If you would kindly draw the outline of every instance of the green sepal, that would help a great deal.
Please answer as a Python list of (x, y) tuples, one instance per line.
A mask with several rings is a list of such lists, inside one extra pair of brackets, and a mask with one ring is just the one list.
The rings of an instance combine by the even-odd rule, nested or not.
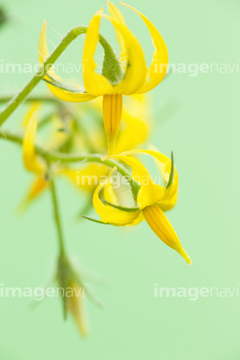
[(134, 212), (139, 210), (139, 208), (137, 207), (130, 208), (128, 207), (124, 207), (116, 205), (113, 204), (108, 202), (109, 201), (104, 200), (103, 202), (108, 205), (123, 211), (128, 212)]
[(64, 289), (64, 296), (62, 297), (63, 305), (64, 318), (66, 321), (67, 317), (67, 310), (68, 312), (67, 303), (66, 290), (70, 287), (70, 283), (73, 282), (79, 285), (79, 287), (83, 289), (88, 298), (97, 306), (98, 306), (101, 310), (104, 306), (100, 300), (96, 297), (87, 285), (84, 280), (84, 277), (73, 268), (70, 262), (66, 257), (67, 256), (60, 255), (58, 262), (58, 267), (56, 279), (60, 287)]
[(51, 80), (49, 80), (45, 78), (43, 80), (51, 85), (55, 86), (56, 87), (72, 93), (86, 93), (86, 91), (84, 90), (81, 91), (81, 89), (75, 87), (65, 83), (58, 80), (57, 80), (53, 77), (48, 74), (47, 73), (47, 77)]
[(168, 188), (172, 185), (174, 177), (174, 159), (173, 150), (171, 153), (171, 167), (170, 174), (168, 182), (166, 186), (166, 188)]
[(105, 225), (112, 225), (109, 223), (105, 223), (100, 220), (95, 219), (84, 215), (82, 215), (83, 218), (88, 220), (94, 222)]
[(60, 255), (58, 262), (57, 279), (58, 284), (60, 288), (63, 288), (64, 293), (62, 297), (63, 311), (64, 318), (66, 321), (67, 317), (67, 299), (65, 295), (66, 290), (69, 285), (69, 278), (71, 278), (71, 270), (70, 265), (68, 261), (65, 256)]

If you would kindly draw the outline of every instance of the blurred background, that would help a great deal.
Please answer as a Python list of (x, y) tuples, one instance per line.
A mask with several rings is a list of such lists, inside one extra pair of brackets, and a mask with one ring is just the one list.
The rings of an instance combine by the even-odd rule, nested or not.
[[(109, 286), (105, 288), (94, 286), (94, 291), (106, 305), (102, 312), (89, 302), (87, 303), (91, 327), (91, 336), (86, 340), (81, 338), (72, 320), (63, 321), (60, 299), (48, 298), (33, 311), (29, 298), (0, 298), (0, 358), (4, 360), (57, 359), (62, 360), (68, 357), (87, 360), (174, 359), (238, 360), (240, 355), (240, 296), (202, 298), (192, 302), (187, 298), (154, 298), (155, 283), (160, 287), (228, 288), (232, 289), (240, 287), (240, 197), (238, 183), (239, 175), (240, 92), (239, 77), (240, 5), (238, 1), (215, 0), (191, 1), (131, 0), (130, 4), (146, 15), (160, 31), (167, 44), (171, 64), (218, 64), (218, 71), (196, 74), (191, 72), (173, 73), (151, 92), (152, 110), (155, 126), (150, 142), (168, 156), (173, 149), (180, 180), (178, 205), (167, 214), (194, 264), (188, 267), (178, 254), (165, 246), (151, 231), (146, 223), (127, 229), (103, 226), (85, 221), (77, 224), (72, 220), (80, 208), (84, 197), (61, 180), (57, 183), (68, 251), (83, 268), (111, 279)], [(53, 278), (57, 253), (57, 243), (49, 194), (45, 193), (23, 216), (16, 216), (16, 210), (33, 176), (24, 170), (20, 149), (12, 143), (0, 141), (0, 236), (1, 240), (0, 263), (0, 283), (7, 287), (33, 287), (49, 285)], [(48, 24), (49, 49), (59, 42), (59, 34), (64, 35), (74, 25), (87, 25), (95, 11), (102, 7), (107, 13), (107, 4), (98, 0), (58, 2), (52, 1), (9, 0), (0, 2), (0, 63), (36, 63), (39, 34), (44, 18)], [(152, 48), (150, 36), (140, 19), (129, 9), (123, 7), (122, 11), (130, 28), (141, 42), (150, 60)], [(32, 75), (28, 73), (5, 73), (0, 71), (0, 97), (13, 94), (21, 88)], [(80, 64), (83, 39), (78, 38), (60, 59)], [(23, 105), (17, 109), (4, 125), (5, 129), (18, 129), (27, 106)], [(101, 29), (102, 33), (117, 46), (111, 26), (105, 24)], [(33, 95), (48, 93), (47, 86), (43, 82), (34, 89)]]

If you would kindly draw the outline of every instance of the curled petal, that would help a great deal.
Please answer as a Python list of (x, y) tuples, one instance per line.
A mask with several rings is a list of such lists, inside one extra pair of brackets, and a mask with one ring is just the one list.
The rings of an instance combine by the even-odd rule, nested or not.
[(23, 118), (21, 122), (21, 127), (25, 128), (26, 127), (34, 112), (38, 111), (39, 109), (40, 103), (38, 102), (33, 102), (32, 106), (31, 106), (29, 111), (29, 108), (26, 114)]
[(151, 205), (153, 206), (146, 207), (143, 212), (145, 219), (150, 227), (161, 240), (167, 245), (175, 250), (186, 260), (187, 264), (191, 264), (191, 259), (182, 246), (178, 237), (176, 233), (171, 224), (162, 210), (158, 205)]
[(109, 223), (113, 225), (120, 226), (127, 225), (129, 224), (136, 219), (140, 212), (141, 211), (130, 212), (126, 212), (105, 204), (102, 202), (99, 196), (100, 193), (109, 180), (109, 178), (108, 178), (100, 184), (97, 188), (94, 193), (93, 200), (93, 205), (96, 211), (104, 223)]
[[(44, 19), (44, 22), (40, 32), (39, 43), (38, 51), (39, 55), (39, 62), (41, 66), (45, 61), (46, 61), (49, 56), (49, 53), (47, 43), (47, 35), (46, 33), (47, 23)], [(50, 76), (56, 76), (56, 75), (53, 68), (50, 68), (48, 72)], [(60, 77), (57, 78), (60, 79)]]
[(114, 191), (110, 182), (110, 181), (106, 183), (103, 189), (103, 196), (105, 201), (111, 204), (118, 204), (118, 200), (116, 195)]
[(129, 95), (136, 93), (145, 84), (147, 77), (147, 69), (144, 54), (142, 49), (139, 43), (135, 37), (125, 25), (121, 22), (117, 21), (111, 17), (106, 15), (101, 15), (111, 21), (116, 31), (118, 32), (119, 36), (121, 35), (124, 42), (127, 54), (127, 67), (124, 78), (122, 80), (118, 85), (114, 86), (112, 93), (116, 93), (120, 94)]
[(102, 75), (96, 73), (97, 64), (94, 59), (94, 55), (96, 50), (99, 39), (99, 30), (102, 12), (102, 9), (96, 13), (93, 17), (90, 23), (88, 28), (84, 46), (83, 55), (83, 76), (84, 84), (86, 91), (90, 94), (95, 96), (99, 96), (105, 94), (112, 94), (114, 89), (112, 84), (108, 80), (107, 78)]
[(152, 38), (153, 43), (155, 50), (152, 58), (152, 62), (148, 70), (148, 75), (147, 80), (143, 86), (139, 89), (138, 93), (144, 93), (151, 90), (155, 87), (162, 81), (166, 74), (168, 62), (168, 52), (167, 47), (161, 35), (155, 26), (151, 22), (147, 17), (134, 8), (126, 4), (120, 3), (120, 4), (128, 7), (137, 13), (138, 13), (146, 25), (149, 31)]
[(83, 92), (83, 91), (79, 86), (79, 92), (71, 92), (60, 88), (49, 83), (47, 83), (48, 86), (51, 91), (55, 96), (61, 100), (69, 102), (77, 103), (82, 102), (86, 102), (91, 100), (95, 98), (95, 96), (93, 96), (87, 93)]
[(176, 191), (176, 193), (169, 197), (166, 197), (161, 200), (160, 199), (157, 203), (160, 208), (164, 211), (167, 211), (172, 209), (176, 204), (178, 198), (178, 194)]
[(37, 156), (35, 152), (35, 147), (34, 145), (35, 137), (37, 129), (37, 115), (36, 110), (32, 115), (27, 124), (23, 140), (23, 156), (24, 164), (27, 170), (32, 171), (40, 175), (42, 175), (43, 172), (45, 168), (41, 162), (39, 161)]
[[(62, 100), (70, 102), (83, 102), (91, 100), (95, 98), (95, 97), (89, 94), (85, 93), (83, 89), (79, 87), (76, 88), (76, 91), (79, 89), (79, 92), (73, 92), (68, 91), (53, 85), (47, 82), (47, 84), (52, 93), (61, 100)], [(44, 22), (40, 33), (39, 42), (39, 59), (40, 65), (45, 62), (48, 57), (49, 57), (49, 53), (47, 43), (47, 37), (46, 30), (47, 24), (45, 20)], [(61, 82), (62, 82), (62, 80), (60, 76), (56, 75), (53, 68), (50, 68), (48, 72), (52, 79), (53, 78)], [(50, 80), (47, 76), (45, 76), (45, 79)]]
[[(121, 33), (118, 29), (114, 29), (116, 30), (117, 39), (120, 45), (121, 53), (120, 59), (123, 70), (126, 70), (127, 62), (127, 52), (125, 44), (124, 39), (121, 34)], [(108, 7), (111, 17), (115, 20), (125, 25), (126, 25), (124, 18), (122, 14), (119, 10), (114, 4), (109, 1), (108, 2)]]
[(138, 207), (142, 209), (147, 206), (154, 204), (158, 199), (162, 197), (161, 193), (165, 190), (161, 187), (156, 185), (153, 181), (148, 171), (142, 163), (137, 159), (131, 156), (129, 156), (131, 152), (126, 152), (119, 155), (111, 156), (112, 158), (116, 158), (121, 161), (122, 161), (126, 164), (132, 168), (132, 178), (139, 183), (141, 187), (138, 193), (137, 199)]
[[(159, 191), (159, 198), (155, 201), (158, 202), (160, 206), (163, 205), (163, 210), (167, 209), (168, 210), (172, 208), (175, 204), (177, 199), (178, 179), (178, 174), (175, 166), (174, 169), (174, 175), (172, 183), (167, 189), (159, 186), (160, 185), (155, 185), (158, 187)], [(168, 182), (171, 170), (171, 160), (166, 156), (154, 150), (132, 150), (130, 151), (125, 152), (121, 155), (129, 155), (146, 154), (152, 156), (157, 160), (159, 167), (160, 170), (166, 183)], [(163, 191), (164, 188), (164, 193)]]

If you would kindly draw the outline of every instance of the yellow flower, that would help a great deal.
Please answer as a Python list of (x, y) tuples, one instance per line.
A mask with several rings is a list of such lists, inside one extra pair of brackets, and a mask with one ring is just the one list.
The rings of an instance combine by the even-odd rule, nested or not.
[[(177, 170), (173, 165), (170, 159), (156, 151), (150, 150), (133, 150), (111, 157), (117, 159), (132, 168), (132, 178), (138, 182), (141, 186), (137, 194), (136, 203), (137, 207), (128, 208), (119, 205), (118, 198), (114, 192), (109, 179), (98, 186), (94, 194), (93, 201), (94, 208), (100, 217), (102, 222), (118, 226), (129, 225), (135, 225), (145, 219), (150, 227), (163, 242), (178, 252), (185, 259), (188, 264), (192, 264), (190, 258), (182, 246), (176, 233), (164, 212), (173, 208), (177, 200), (178, 178)], [(139, 154), (147, 154), (155, 158), (158, 163), (162, 173), (165, 186), (160, 186), (153, 181), (144, 165), (137, 159), (133, 156)]]
[[(151, 35), (155, 50), (154, 51), (151, 66), (147, 68), (143, 51), (138, 41), (128, 28), (122, 14), (112, 3), (108, 1), (108, 7), (111, 16), (104, 15), (101, 9), (93, 17), (88, 27), (83, 54), (83, 71), (84, 89), (79, 87), (73, 88), (63, 84), (60, 77), (55, 75), (52, 68), (48, 73), (48, 85), (51, 91), (59, 98), (66, 101), (77, 102), (82, 102), (91, 100), (96, 97), (103, 96), (103, 119), (108, 142), (108, 154), (114, 153), (115, 145), (120, 126), (122, 115), (122, 95), (130, 95), (138, 93), (145, 93), (157, 86), (162, 80), (166, 74), (168, 59), (168, 53), (166, 45), (161, 35), (156, 28), (145, 16), (135, 9), (127, 5), (123, 4), (138, 13), (146, 25)], [(99, 32), (100, 22), (102, 17), (108, 19), (114, 26), (121, 49), (121, 56), (120, 60), (125, 74), (117, 81), (111, 81), (105, 76), (96, 72), (97, 65), (94, 59), (94, 57), (99, 39)], [(44, 62), (49, 55), (47, 47), (46, 30), (46, 25), (45, 21), (40, 34), (39, 47), (39, 59), (40, 63)]]

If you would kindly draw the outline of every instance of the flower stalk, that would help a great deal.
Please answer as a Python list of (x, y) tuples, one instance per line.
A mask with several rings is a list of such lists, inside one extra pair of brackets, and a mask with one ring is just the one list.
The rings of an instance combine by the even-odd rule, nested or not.
[(63, 233), (60, 215), (58, 202), (55, 184), (55, 182), (51, 174), (50, 173), (50, 178), (49, 183), (50, 181), (50, 187), (52, 198), (53, 205), (54, 217), (55, 222), (57, 231), (59, 245), (60, 257), (63, 258), (66, 256)]
[[(140, 186), (138, 182), (131, 178), (131, 173), (121, 164), (117, 161), (108, 157), (106, 160), (106, 156), (102, 154), (67, 154), (55, 151), (50, 151), (45, 149), (38, 145), (35, 145), (35, 152), (48, 162), (55, 162), (59, 161), (63, 163), (89, 162), (98, 163), (105, 165), (110, 168), (115, 168), (120, 174), (128, 179), (130, 185), (133, 190), (133, 195), (139, 191)], [(7, 130), (0, 130), (0, 138), (14, 142), (22, 146), (23, 141), (23, 137), (20, 135)]]
[[(76, 39), (79, 35), (86, 34), (88, 27), (84, 26), (78, 26), (71, 29), (62, 39), (60, 43), (54, 50), (50, 55), (42, 64), (39, 69), (36, 73), (19, 93), (15, 95), (0, 113), (0, 124), (1, 126), (14, 111), (26, 98), (29, 94), (35, 87), (44, 77), (58, 58), (66, 49), (72, 41)], [(119, 62), (115, 53), (111, 46), (105, 38), (99, 33), (99, 41), (104, 49), (105, 55), (104, 66), (110, 68), (114, 65), (115, 72), (119, 73), (119, 77), (121, 74), (121, 68)], [(110, 71), (105, 70), (106, 74)]]

